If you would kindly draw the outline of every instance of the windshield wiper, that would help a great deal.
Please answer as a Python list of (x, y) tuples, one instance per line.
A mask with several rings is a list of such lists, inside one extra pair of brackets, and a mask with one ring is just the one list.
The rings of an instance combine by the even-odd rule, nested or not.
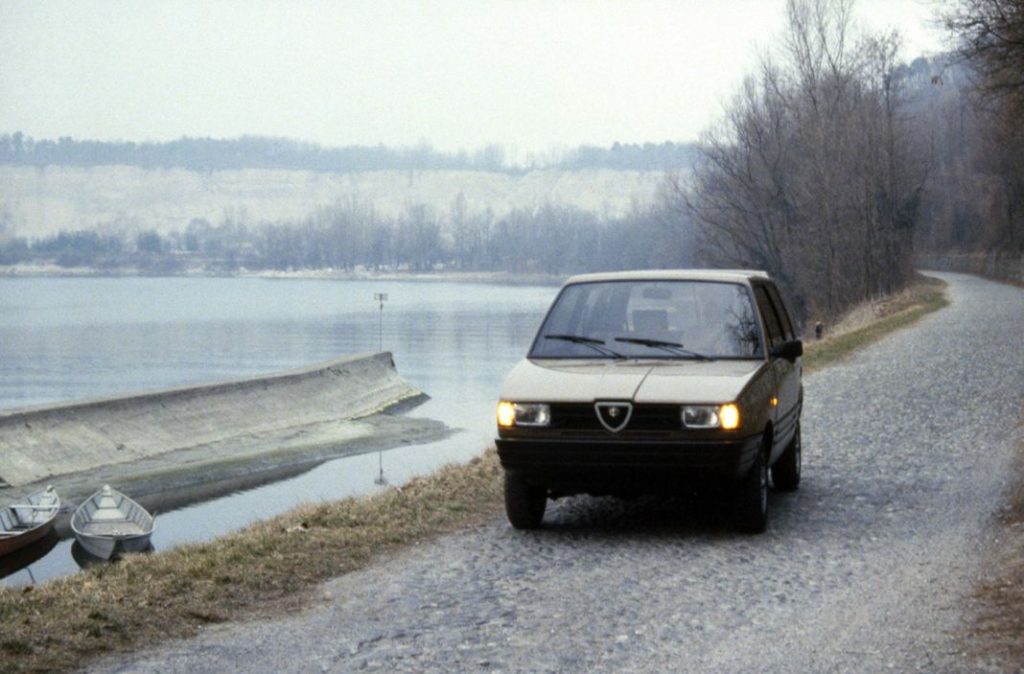
[(565, 341), (590, 347), (603, 355), (621, 359), (626, 357), (605, 346), (605, 342), (599, 339), (577, 335), (565, 334), (551, 334), (544, 337), (547, 339)]
[(654, 339), (623, 337), (616, 337), (614, 341), (641, 345), (653, 348), (659, 348), (668, 352), (693, 358), (697, 360), (708, 361), (715, 360), (712, 357), (686, 349), (681, 343)]

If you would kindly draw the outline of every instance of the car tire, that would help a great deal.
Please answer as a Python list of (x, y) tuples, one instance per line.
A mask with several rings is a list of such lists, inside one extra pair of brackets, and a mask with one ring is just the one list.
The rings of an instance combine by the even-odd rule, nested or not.
[(781, 456), (771, 469), (772, 482), (775, 488), (781, 491), (794, 491), (798, 489), (801, 480), (802, 458), (802, 452), (800, 426), (798, 421), (793, 438)]
[(547, 495), (545, 488), (531, 485), (517, 475), (507, 472), (504, 476), (504, 494), (506, 514), (509, 521), (514, 528), (523, 530), (534, 529), (540, 527), (546, 507)]
[(768, 470), (763, 452), (759, 452), (747, 475), (740, 482), (735, 498), (735, 525), (738, 530), (747, 533), (763, 533), (767, 527)]

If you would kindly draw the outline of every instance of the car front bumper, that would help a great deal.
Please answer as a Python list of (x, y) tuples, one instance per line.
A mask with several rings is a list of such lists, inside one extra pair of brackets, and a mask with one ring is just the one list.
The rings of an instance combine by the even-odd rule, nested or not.
[(520, 475), (529, 482), (569, 493), (584, 491), (599, 493), (663, 491), (710, 479), (737, 480), (746, 474), (762, 444), (761, 436), (723, 440), (668, 440), (574, 439), (517, 438), (511, 437), (499, 438), (495, 441), (503, 469)]

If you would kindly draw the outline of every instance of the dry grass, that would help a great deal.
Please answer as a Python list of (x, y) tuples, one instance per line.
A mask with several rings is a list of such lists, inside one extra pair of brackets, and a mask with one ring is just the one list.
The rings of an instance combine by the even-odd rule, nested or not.
[(433, 475), (373, 496), (302, 508), (210, 543), (184, 546), (162, 554), (129, 556), (115, 564), (96, 567), (43, 585), (21, 589), (0, 588), (0, 663), (4, 672), (57, 671), (78, 667), (89, 659), (111, 651), (130, 650), (159, 640), (193, 635), (200, 626), (281, 607), (304, 597), (302, 592), (327, 579), (368, 565), (374, 558), (403, 546), (493, 517), (500, 506), (500, 469), (493, 451), (464, 465), (444, 468)]
[(920, 276), (910, 288), (891, 297), (856, 308), (839, 321), (825, 338), (815, 341), (805, 341), (805, 354), (803, 362), (806, 371), (813, 371), (845, 358), (862, 348), (875, 342), (890, 333), (910, 325), (926, 315), (948, 305), (945, 295), (946, 282), (933, 278)]
[[(5, 672), (63, 671), (79, 667), (89, 660), (110, 652), (133, 650), (161, 640), (192, 635), (203, 625), (276, 611), (300, 603), (319, 582), (367, 566), (377, 557), (411, 544), (494, 517), (501, 509), (500, 467), (493, 450), (463, 466), (448, 466), (435, 474), (373, 496), (304, 507), (213, 542), (180, 547), (165, 553), (131, 556), (113, 565), (96, 567), (40, 586), (22, 589), (0, 588), (0, 661)], [(805, 363), (817, 369), (945, 305), (941, 283), (920, 284), (903, 298), (890, 303), (884, 317), (848, 333), (808, 345)]]
[(1015, 471), (1016, 481), (1007, 495), (1006, 504), (998, 514), (995, 540), (986, 560), (984, 574), (976, 586), (975, 595), (979, 608), (974, 621), (965, 634), (967, 647), (976, 655), (1017, 672), (1024, 662), (1024, 441), (1020, 441)]

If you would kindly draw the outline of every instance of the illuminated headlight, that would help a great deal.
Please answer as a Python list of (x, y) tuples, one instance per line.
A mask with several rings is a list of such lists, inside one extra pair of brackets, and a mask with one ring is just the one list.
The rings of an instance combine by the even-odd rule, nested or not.
[(550, 408), (548, 404), (528, 403), (515, 403), (503, 401), (498, 404), (497, 415), (498, 426), (505, 428), (510, 428), (514, 426), (547, 426), (550, 422)]
[(720, 428), (726, 430), (734, 430), (740, 426), (740, 416), (738, 407), (732, 403), (723, 405), (689, 405), (683, 407), (681, 415), (683, 425), (688, 428), (699, 429), (711, 429)]

